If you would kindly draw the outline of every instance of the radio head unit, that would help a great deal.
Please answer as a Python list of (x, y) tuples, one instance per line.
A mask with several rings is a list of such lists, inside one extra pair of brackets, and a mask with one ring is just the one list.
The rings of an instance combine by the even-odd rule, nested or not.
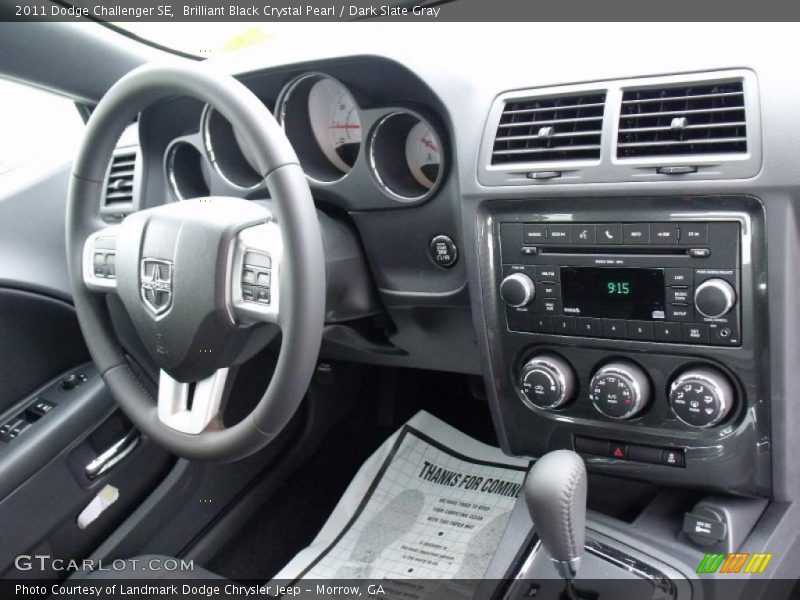
[(729, 346), (741, 346), (739, 300), (741, 247), (739, 222), (722, 220), (657, 223), (564, 223), (556, 222), (536, 223), (500, 222), (502, 273), (499, 292), (506, 304), (507, 327), (510, 331), (661, 342)]

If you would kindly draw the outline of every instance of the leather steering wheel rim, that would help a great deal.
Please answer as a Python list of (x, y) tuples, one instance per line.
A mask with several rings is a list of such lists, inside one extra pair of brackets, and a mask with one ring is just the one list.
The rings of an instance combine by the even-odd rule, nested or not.
[[(320, 227), (307, 181), (291, 145), (271, 113), (257, 97), (235, 78), (190, 64), (144, 65), (124, 76), (103, 97), (92, 114), (73, 167), (66, 214), (66, 251), (75, 308), (91, 357), (116, 401), (138, 429), (174, 454), (191, 459), (228, 462), (251, 454), (269, 443), (288, 423), (303, 399), (315, 367), (321, 341), (325, 305), (325, 269)], [(264, 395), (249, 416), (229, 428), (189, 434), (170, 428), (159, 420), (155, 401), (146, 384), (131, 369), (111, 323), (105, 295), (87, 288), (81, 271), (85, 242), (91, 234), (105, 226), (98, 214), (109, 159), (121, 134), (141, 111), (157, 101), (177, 95), (191, 96), (210, 104), (230, 122), (249, 147), (253, 166), (263, 179), (273, 201), (284, 248), (281, 277), (282, 344), (274, 375)]]

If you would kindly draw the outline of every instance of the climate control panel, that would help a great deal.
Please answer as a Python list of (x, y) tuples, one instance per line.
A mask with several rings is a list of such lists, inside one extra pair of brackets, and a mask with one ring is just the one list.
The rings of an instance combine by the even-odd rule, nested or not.
[[(578, 376), (575, 369), (568, 360), (552, 352), (540, 352), (524, 361), (517, 379), (517, 388), (524, 403), (533, 410), (546, 410), (567, 415), (570, 406), (591, 403), (597, 415), (605, 419), (620, 420), (634, 419), (647, 410), (650, 404), (659, 400), (647, 370), (632, 360), (616, 359), (602, 362), (591, 373), (585, 390), (581, 392)], [(730, 378), (718, 369), (707, 365), (678, 368), (670, 379), (668, 387), (664, 391), (665, 405), (672, 420), (685, 426), (702, 429), (711, 428), (724, 422), (734, 408), (735, 394)]]

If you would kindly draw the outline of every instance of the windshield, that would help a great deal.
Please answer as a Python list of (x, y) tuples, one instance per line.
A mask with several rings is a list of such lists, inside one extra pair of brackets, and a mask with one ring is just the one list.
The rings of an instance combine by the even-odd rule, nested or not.
[(233, 22), (227, 23), (167, 23), (145, 22), (115, 22), (115, 26), (152, 43), (184, 53), (200, 57), (208, 57), (233, 53), (241, 49), (261, 44), (268, 44), (287, 34), (287, 28), (278, 23)]

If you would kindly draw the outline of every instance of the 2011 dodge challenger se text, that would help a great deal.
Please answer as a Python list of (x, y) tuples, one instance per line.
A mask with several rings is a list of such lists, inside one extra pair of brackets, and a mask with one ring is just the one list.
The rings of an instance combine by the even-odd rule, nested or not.
[[(800, 77), (793, 66), (800, 49), (795, 6), (774, 2), (738, 7), (716, 0), (660, 6), (616, 0), (604, 4), (458, 0), (306, 1), (0, 0), (0, 598), (257, 598), (435, 600), (800, 600)], [(718, 19), (777, 19), (784, 23), (711, 22)], [(674, 11), (702, 22), (667, 23)]]

